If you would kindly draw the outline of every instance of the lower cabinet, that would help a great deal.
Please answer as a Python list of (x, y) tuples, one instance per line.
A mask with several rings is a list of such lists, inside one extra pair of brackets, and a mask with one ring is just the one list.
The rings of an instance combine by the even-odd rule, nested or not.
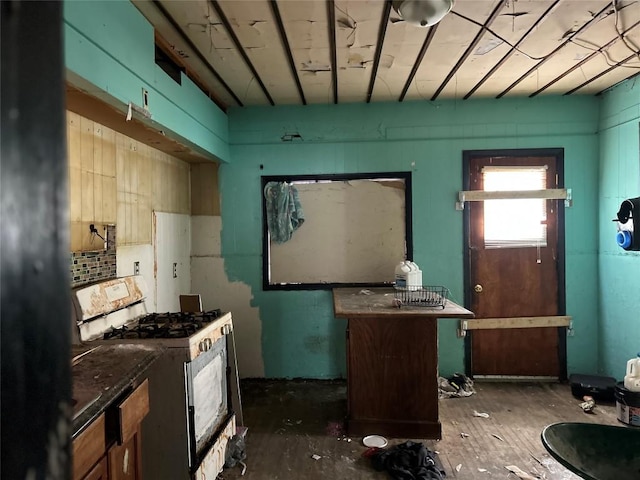
[(107, 407), (105, 411), (73, 440), (73, 480), (138, 480), (142, 479), (141, 460), (141, 422), (149, 411), (148, 382), (147, 379), (132, 392), (118, 403)]
[(106, 457), (104, 457), (83, 477), (83, 480), (108, 480), (108, 466)]
[(141, 440), (140, 429), (138, 429), (130, 438), (121, 445), (114, 445), (108, 451), (108, 470), (109, 474), (108, 478), (111, 480), (136, 480), (142, 478), (141, 463)]

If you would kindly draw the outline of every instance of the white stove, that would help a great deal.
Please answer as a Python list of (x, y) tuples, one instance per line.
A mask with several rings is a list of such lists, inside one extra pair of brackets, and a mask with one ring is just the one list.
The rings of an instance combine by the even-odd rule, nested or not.
[(150, 412), (143, 422), (142, 461), (145, 478), (175, 480), (188, 479), (215, 478), (222, 469), (227, 441), (235, 434), (235, 415), (230, 407), (229, 368), (227, 356), (227, 336), (233, 329), (231, 313), (218, 310), (202, 312), (147, 312), (146, 305), (147, 286), (143, 276), (137, 275), (113, 279), (75, 289), (72, 294), (73, 314), (73, 343), (152, 343), (166, 347), (166, 351), (153, 366), (149, 375), (150, 399)]

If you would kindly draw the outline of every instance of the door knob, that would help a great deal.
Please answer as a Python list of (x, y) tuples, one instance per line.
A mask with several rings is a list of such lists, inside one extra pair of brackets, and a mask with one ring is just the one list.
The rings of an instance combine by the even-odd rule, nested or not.
[(477, 283), (474, 287), (474, 291), (477, 293), (481, 293), (483, 290), (483, 289), (482, 285), (478, 284)]

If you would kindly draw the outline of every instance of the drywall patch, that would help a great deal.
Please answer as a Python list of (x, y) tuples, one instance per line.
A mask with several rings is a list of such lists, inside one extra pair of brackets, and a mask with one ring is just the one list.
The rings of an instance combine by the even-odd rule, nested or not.
[(225, 272), (225, 262), (219, 252), (219, 241), (208, 249), (204, 246), (209, 242), (202, 243), (202, 239), (220, 238), (222, 224), (221, 217), (211, 216), (195, 216), (191, 218), (192, 240), (192, 252), (198, 253), (191, 256), (191, 291), (201, 295), (204, 310), (219, 308), (232, 313), (239, 374), (240, 378), (265, 377), (262, 350), (262, 326), (259, 309), (251, 306), (253, 295), (250, 286), (242, 282), (230, 281)]

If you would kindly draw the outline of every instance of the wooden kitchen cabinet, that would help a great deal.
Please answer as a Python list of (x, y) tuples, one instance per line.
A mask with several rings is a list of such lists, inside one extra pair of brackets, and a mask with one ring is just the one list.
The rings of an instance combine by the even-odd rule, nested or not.
[(73, 480), (138, 480), (142, 478), (141, 433), (141, 422), (149, 411), (148, 380), (145, 380), (131, 393), (116, 404), (107, 406), (104, 412), (73, 440)]
[(138, 428), (129, 439), (120, 445), (116, 444), (109, 449), (108, 456), (108, 464), (109, 480), (137, 480), (142, 478), (141, 459), (141, 437), (140, 428)]
[(395, 307), (392, 301), (395, 295), (392, 288), (370, 288), (371, 295), (360, 294), (361, 289), (344, 288), (333, 290), (335, 316), (348, 319), (347, 336), (347, 400), (348, 406), (347, 429), (349, 436), (377, 433), (398, 438), (427, 438), (440, 439), (442, 433), (438, 415), (438, 365), (437, 318), (473, 318), (473, 313), (448, 300), (445, 308), (433, 308), (404, 305), (400, 308)]
[(83, 477), (83, 480), (108, 480), (108, 465), (106, 457), (103, 457), (89, 472), (88, 474)]
[(106, 450), (105, 419), (105, 414), (103, 413), (95, 420), (82, 432), (73, 440), (73, 480), (103, 478), (95, 475), (93, 467), (104, 458)]

